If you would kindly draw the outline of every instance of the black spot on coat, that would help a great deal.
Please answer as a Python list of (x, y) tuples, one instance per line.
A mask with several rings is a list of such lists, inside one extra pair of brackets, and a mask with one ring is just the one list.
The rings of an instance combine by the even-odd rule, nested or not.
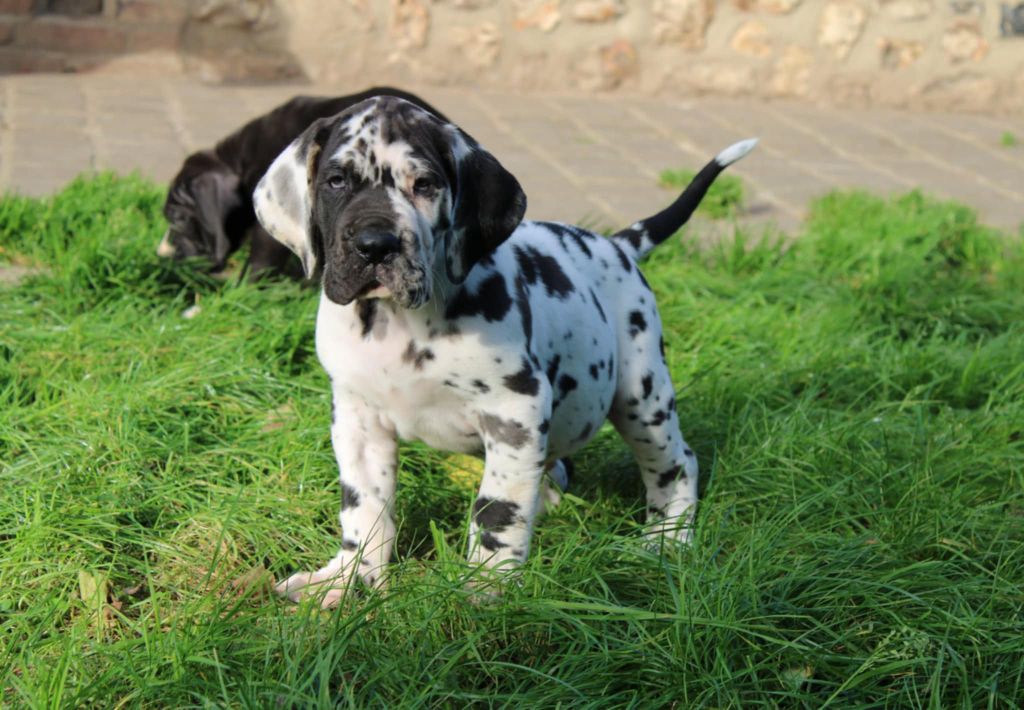
[(633, 339), (640, 333), (645, 331), (648, 326), (643, 314), (639, 311), (632, 311), (629, 316), (630, 326), (630, 335)]
[(451, 319), (473, 316), (482, 316), (489, 322), (499, 321), (506, 316), (512, 305), (512, 300), (507, 289), (504, 277), (499, 273), (494, 273), (483, 281), (475, 294), (470, 294), (465, 286), (461, 286), (448, 305), (445, 314), (446, 318)]
[(641, 383), (643, 390), (643, 399), (647, 399), (651, 394), (653, 387), (653, 373), (649, 371), (643, 376)]
[(478, 526), (487, 530), (500, 532), (516, 521), (516, 514), (519, 509), (519, 505), (511, 501), (497, 500), (481, 495), (473, 504), (473, 518)]
[(362, 299), (357, 302), (357, 313), (361, 323), (362, 327), (361, 333), (363, 338), (367, 338), (372, 331), (375, 318), (377, 303), (376, 299)]
[(504, 419), (492, 414), (485, 413), (480, 416), (481, 427), (485, 433), (492, 437), (495, 441), (506, 444), (516, 449), (522, 448), (530, 439), (530, 433), (520, 422), (510, 419)]
[(403, 362), (413, 365), (416, 370), (422, 370), (424, 366), (425, 362), (433, 360), (435, 356), (431, 349), (425, 348), (418, 350), (414, 341), (410, 340), (408, 346), (402, 356)]
[(342, 510), (356, 507), (359, 505), (360, 499), (359, 494), (349, 485), (343, 483), (341, 484), (342, 492)]
[(516, 393), (532, 396), (536, 395), (539, 389), (539, 381), (534, 374), (534, 368), (524, 356), (520, 370), (504, 377), (504, 383), (507, 388)]
[(682, 467), (681, 466), (677, 466), (658, 474), (657, 481), (658, 488), (664, 488), (668, 486), (675, 480), (685, 480), (687, 477)]
[(564, 299), (574, 291), (573, 284), (562, 269), (557, 259), (549, 255), (542, 253), (532, 246), (516, 247), (514, 251), (519, 265), (520, 271), (527, 283), (534, 284), (539, 280), (544, 285), (548, 295)]

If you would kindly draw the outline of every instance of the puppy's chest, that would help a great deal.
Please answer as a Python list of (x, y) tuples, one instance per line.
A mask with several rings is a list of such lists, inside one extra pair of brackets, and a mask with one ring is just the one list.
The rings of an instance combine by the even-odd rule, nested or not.
[(335, 388), (350, 393), (376, 409), (393, 424), (398, 435), (405, 439), (417, 439), (438, 448), (468, 452), (478, 451), (481, 447), (470, 391), (464, 391), (456, 384), (467, 355), (446, 339), (430, 337), (429, 331), (381, 313), (372, 318), (361, 317), (356, 308), (343, 311), (330, 303), (326, 309), (322, 304), (317, 325), (317, 353)]

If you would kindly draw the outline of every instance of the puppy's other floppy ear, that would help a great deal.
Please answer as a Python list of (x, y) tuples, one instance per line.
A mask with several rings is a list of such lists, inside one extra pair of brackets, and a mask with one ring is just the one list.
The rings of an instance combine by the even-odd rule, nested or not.
[(277, 157), (258, 184), (254, 192), (253, 200), (257, 218), (268, 233), (300, 257), (307, 280), (313, 277), (317, 270), (323, 248), (319, 234), (312, 220), (313, 197), (311, 187), (316, 175), (320, 152), (330, 133), (330, 118), (316, 121)]
[(231, 243), (224, 229), (230, 214), (242, 205), (242, 199), (238, 193), (239, 181), (237, 175), (224, 171), (206, 173), (198, 177), (192, 183), (191, 190), (195, 203), (195, 214), (204, 245), (214, 270), (222, 269), (231, 251)]
[(457, 179), (454, 212), (454, 220), (446, 249), (446, 265), (449, 279), (454, 283), (461, 283), (475, 264), (486, 255), (492, 252), (513, 233), (523, 219), (527, 202), (526, 196), (516, 178), (491, 155), (471, 138), (459, 131), (463, 144), (454, 146), (453, 157)]

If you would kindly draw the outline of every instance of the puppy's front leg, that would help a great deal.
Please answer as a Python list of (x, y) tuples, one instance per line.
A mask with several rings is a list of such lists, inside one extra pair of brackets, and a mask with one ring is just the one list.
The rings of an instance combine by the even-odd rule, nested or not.
[(331, 436), (339, 471), (342, 499), (340, 518), (342, 530), (342, 543), (340, 551), (327, 565), (317, 571), (296, 573), (277, 586), (277, 592), (296, 602), (307, 596), (322, 596), (321, 605), (329, 608), (339, 602), (357, 575), (369, 586), (382, 586), (385, 569), (390, 557), (395, 534), (393, 504), (396, 482), (397, 448), (395, 433), (382, 422), (379, 414), (360, 400), (336, 390), (334, 394), (333, 418)]
[(533, 524), (539, 505), (539, 495), (547, 451), (546, 425), (526, 423), (535, 421), (536, 411), (524, 412), (521, 418), (502, 409), (502, 414), (480, 413), (480, 425), (485, 447), (485, 471), (477, 498), (474, 502), (470, 534), (469, 562), (493, 568), (501, 564), (520, 565), (528, 555)]

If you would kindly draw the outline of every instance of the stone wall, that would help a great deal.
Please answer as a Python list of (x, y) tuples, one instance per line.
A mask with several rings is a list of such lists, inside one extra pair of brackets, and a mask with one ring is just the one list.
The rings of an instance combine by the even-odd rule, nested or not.
[(1024, 34), (1024, 3), (1016, 19), (1007, 5), (1002, 35), (1003, 4), (995, 1), (886, 0), (334, 0), (331, 12), (323, 0), (276, 0), (290, 22), (289, 47), (311, 79), (356, 84), (374, 80), (539, 89), (685, 94), (703, 93), (812, 99), (841, 104), (874, 104), (982, 110), (1024, 110)]
[(93, 66), (116, 55), (151, 50), (172, 51), (186, 69), (210, 81), (263, 80), (305, 76), (317, 82), (355, 89), (373, 83), (473, 85), (495, 88), (788, 97), (851, 105), (863, 104), (1024, 112), (1024, 2), (991, 0), (0, 0), (0, 68), (65, 70)]

